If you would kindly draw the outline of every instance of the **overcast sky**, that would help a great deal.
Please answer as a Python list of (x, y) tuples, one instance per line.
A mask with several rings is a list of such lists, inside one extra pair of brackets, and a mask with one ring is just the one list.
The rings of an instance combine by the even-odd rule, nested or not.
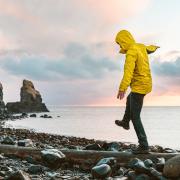
[(133, 34), (136, 41), (142, 43), (159, 45), (161, 48), (154, 54), (150, 56), (150, 61), (153, 78), (153, 89), (152, 93), (148, 94), (145, 100), (145, 105), (180, 105), (180, 23), (180, 1), (176, 0), (171, 1), (157, 0), (88, 0), (4, 0), (0, 0), (0, 72), (1, 82), (4, 88), (4, 101), (18, 101), (23, 78), (33, 81), (36, 89), (40, 91), (44, 101), (49, 105), (125, 105), (125, 100), (120, 102), (116, 98), (119, 84), (122, 77), (124, 60), (124, 56), (118, 53), (119, 48), (114, 42), (115, 37), (117, 32), (122, 29), (127, 29)]

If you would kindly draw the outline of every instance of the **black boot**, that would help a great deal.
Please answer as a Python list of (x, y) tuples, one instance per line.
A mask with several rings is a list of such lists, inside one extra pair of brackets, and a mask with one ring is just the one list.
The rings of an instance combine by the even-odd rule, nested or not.
[(130, 129), (129, 122), (127, 122), (123, 120), (115, 120), (115, 124), (118, 126), (122, 127), (126, 130), (129, 130)]

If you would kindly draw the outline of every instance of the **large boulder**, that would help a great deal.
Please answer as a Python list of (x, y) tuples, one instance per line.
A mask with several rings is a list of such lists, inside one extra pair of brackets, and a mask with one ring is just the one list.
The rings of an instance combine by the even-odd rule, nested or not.
[(93, 167), (91, 171), (91, 173), (93, 177), (93, 178), (104, 179), (110, 176), (112, 171), (110, 166), (107, 164), (101, 164), (101, 165)]
[(176, 178), (180, 177), (180, 155), (178, 155), (170, 159), (165, 163), (163, 171), (163, 175), (169, 178)]
[(42, 98), (40, 92), (35, 89), (33, 83), (31, 81), (27, 80), (23, 80), (23, 84), (21, 88), (20, 97), (20, 102), (11, 102), (7, 103), (6, 108), (7, 106), (8, 111), (13, 113), (34, 112), (47, 112), (49, 111), (44, 103), (42, 103)]
[(44, 161), (45, 165), (46, 165), (51, 168), (55, 168), (55, 169), (60, 167), (65, 161), (66, 156), (60, 151), (56, 149), (44, 149), (46, 150), (42, 150), (41, 153), (42, 158)]

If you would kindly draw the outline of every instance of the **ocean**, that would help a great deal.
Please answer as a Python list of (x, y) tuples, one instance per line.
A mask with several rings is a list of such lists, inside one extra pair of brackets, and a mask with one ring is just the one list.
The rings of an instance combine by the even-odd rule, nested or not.
[[(132, 123), (130, 125), (130, 130), (125, 130), (115, 125), (114, 121), (117, 119), (122, 119), (124, 113), (125, 107), (106, 107), (72, 106), (49, 106), (50, 112), (45, 114), (51, 115), (54, 118), (50, 119), (40, 118), (39, 116), (45, 113), (37, 113), (37, 118), (30, 118), (13, 121), (6, 121), (6, 127), (21, 128), (32, 129), (38, 132), (42, 132), (63, 135), (81, 137), (112, 141), (117, 141), (137, 143), (137, 139)], [(159, 145), (171, 148), (180, 149), (180, 107), (143, 107), (141, 117), (148, 139), (150, 145)]]

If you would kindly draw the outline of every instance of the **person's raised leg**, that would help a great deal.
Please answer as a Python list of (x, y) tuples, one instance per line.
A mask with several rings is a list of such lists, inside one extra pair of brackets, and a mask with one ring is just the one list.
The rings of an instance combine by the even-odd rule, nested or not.
[(126, 107), (124, 115), (122, 120), (115, 120), (115, 124), (119, 126), (125, 128), (123, 129), (129, 130), (130, 128), (129, 124), (130, 120), (130, 100), (131, 92), (127, 97), (126, 103)]

